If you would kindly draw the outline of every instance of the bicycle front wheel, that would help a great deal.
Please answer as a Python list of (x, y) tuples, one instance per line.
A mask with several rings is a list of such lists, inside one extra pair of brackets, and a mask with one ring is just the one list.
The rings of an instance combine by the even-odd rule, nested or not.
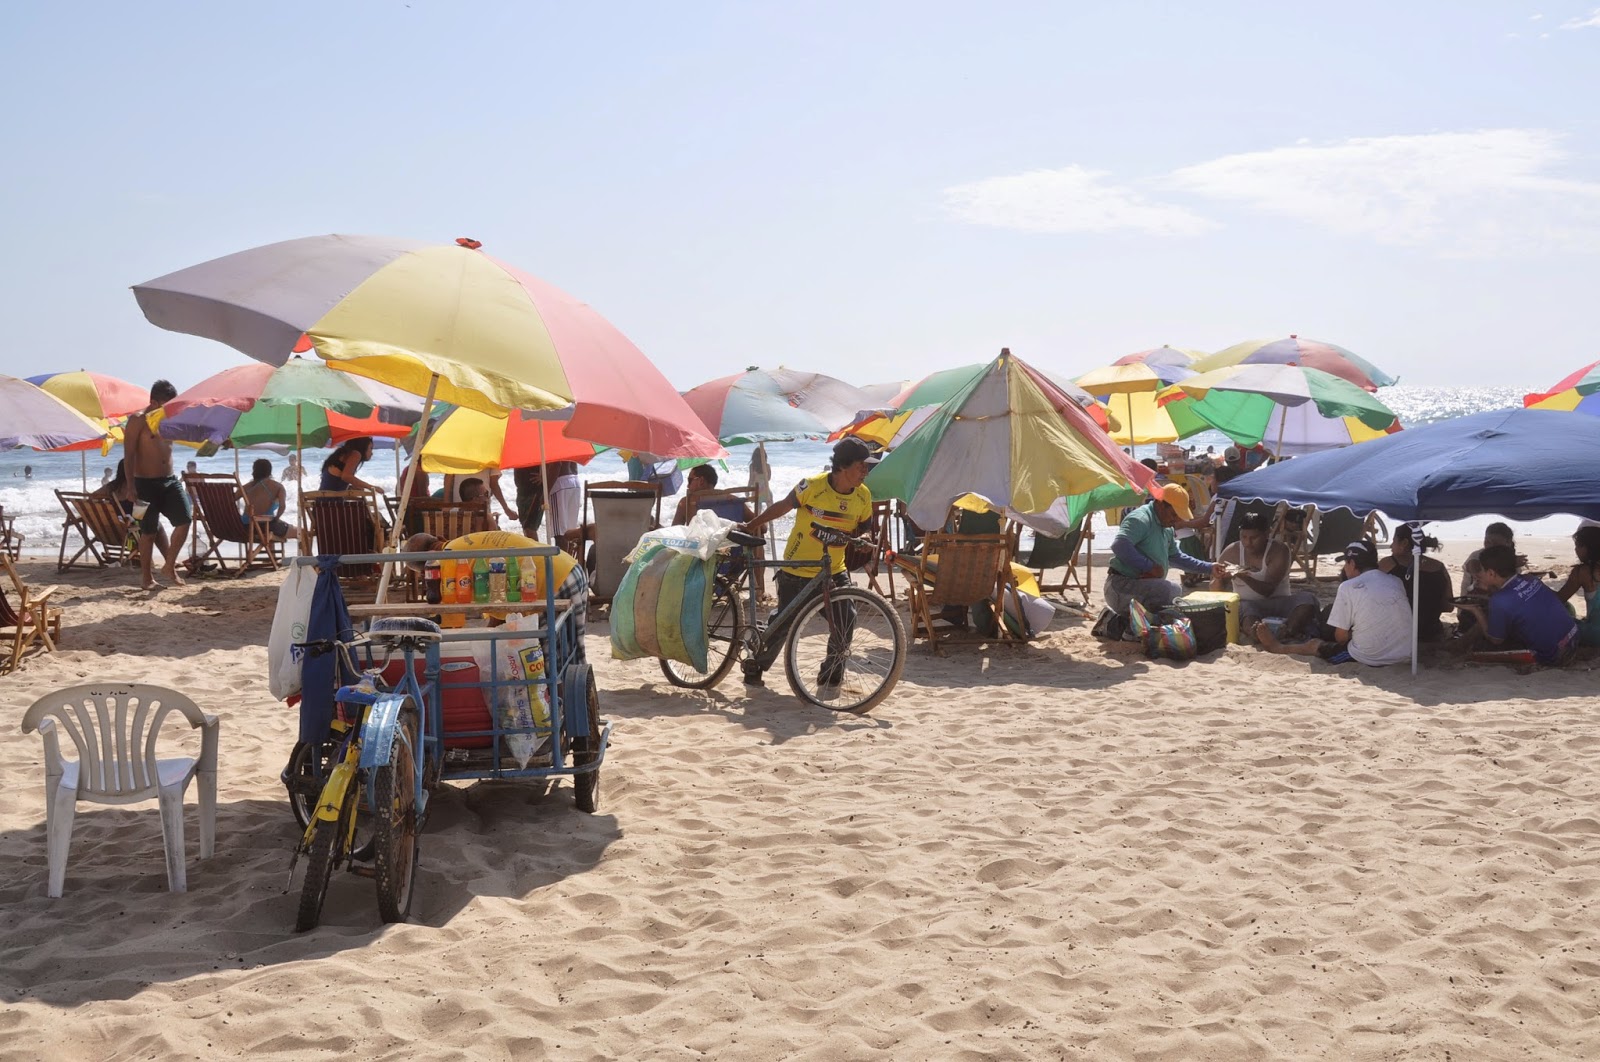
[(795, 620), (786, 641), (785, 665), (788, 682), (796, 696), (809, 704), (841, 712), (865, 714), (887, 697), (901, 677), (908, 646), (904, 626), (892, 605), (876, 593), (857, 587), (833, 589), (826, 599), (820, 595), (805, 606)]
[(416, 709), (408, 704), (402, 711), (391, 746), (388, 763), (375, 769), (372, 826), (374, 854), (374, 872), (380, 916), (385, 923), (405, 921), (411, 904), (419, 847), (419, 825), (417, 803), (418, 768), (417, 747), (420, 729)]
[(302, 932), (315, 928), (318, 924), (333, 871), (344, 858), (346, 841), (350, 834), (349, 824), (356, 813), (356, 805), (359, 786), (353, 784), (346, 790), (337, 820), (317, 820), (307, 855), (308, 862), (296, 916), (296, 931)]
[(714, 687), (726, 677), (737, 658), (743, 640), (745, 623), (738, 596), (739, 584), (718, 576), (708, 617), (708, 646), (707, 671), (700, 671), (685, 662), (664, 659), (659, 661), (662, 672), (672, 684), (683, 688), (706, 689)]

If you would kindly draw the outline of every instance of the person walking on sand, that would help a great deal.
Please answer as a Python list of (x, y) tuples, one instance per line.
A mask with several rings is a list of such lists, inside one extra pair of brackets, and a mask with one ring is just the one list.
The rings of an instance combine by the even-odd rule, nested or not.
[(163, 585), (152, 576), (153, 554), (161, 517), (165, 516), (172, 526), (172, 532), (163, 550), (163, 571), (176, 585), (184, 585), (176, 561), (189, 532), (192, 515), (187, 494), (173, 472), (171, 442), (160, 437), (150, 424), (150, 417), (178, 393), (168, 380), (161, 379), (152, 384), (149, 404), (144, 411), (130, 416), (125, 427), (126, 464), (132, 475), (136, 495), (146, 506), (140, 525), (139, 547), (142, 583), (144, 590), (158, 589)]

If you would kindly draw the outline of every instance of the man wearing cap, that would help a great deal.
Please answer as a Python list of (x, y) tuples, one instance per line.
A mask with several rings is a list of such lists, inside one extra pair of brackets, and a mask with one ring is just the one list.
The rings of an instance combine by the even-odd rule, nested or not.
[(1159, 496), (1128, 512), (1121, 521), (1111, 547), (1113, 555), (1104, 591), (1106, 606), (1119, 614), (1125, 614), (1134, 599), (1155, 611), (1170, 606), (1181, 593), (1180, 586), (1166, 578), (1168, 566), (1213, 578), (1225, 577), (1229, 572), (1225, 565), (1190, 556), (1178, 550), (1173, 529), (1178, 524), (1192, 519), (1193, 515), (1187, 491), (1181, 486), (1169, 484), (1158, 488)]
[(1333, 664), (1355, 661), (1374, 667), (1404, 662), (1410, 658), (1411, 612), (1402, 581), (1379, 569), (1379, 554), (1371, 543), (1363, 540), (1349, 543), (1341, 557), (1344, 564), (1343, 581), (1338, 588), (1328, 619), (1324, 637), (1298, 643), (1282, 643), (1263, 622), (1256, 625), (1254, 632), (1258, 644), (1268, 652), (1299, 655), (1315, 655)]
[[(875, 461), (875, 454), (862, 440), (848, 436), (834, 446), (830, 471), (826, 475), (803, 480), (786, 496), (747, 522), (744, 528), (755, 535), (769, 523), (794, 511), (795, 517), (783, 557), (786, 562), (820, 562), (824, 556), (824, 544), (812, 534), (821, 527), (851, 535), (859, 534), (870, 525), (873, 512), (872, 495), (863, 482)], [(781, 612), (817, 573), (816, 566), (780, 567), (776, 577), (778, 607)], [(833, 582), (840, 586), (850, 585), (844, 550), (831, 550)], [(743, 680), (750, 685), (763, 685), (763, 671), (772, 664), (772, 659), (746, 661)]]

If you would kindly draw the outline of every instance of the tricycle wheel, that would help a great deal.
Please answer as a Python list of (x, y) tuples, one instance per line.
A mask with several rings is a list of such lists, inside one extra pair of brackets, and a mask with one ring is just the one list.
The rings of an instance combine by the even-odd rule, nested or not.
[(296, 917), (296, 932), (303, 932), (314, 928), (320, 923), (320, 916), (333, 870), (343, 860), (346, 840), (350, 835), (349, 823), (356, 812), (356, 800), (360, 786), (352, 785), (346, 790), (338, 816), (335, 820), (317, 819), (307, 854), (308, 860)]
[(744, 622), (736, 585), (720, 575), (716, 580), (707, 621), (708, 648), (707, 661), (708, 670), (703, 672), (684, 662), (663, 659), (658, 662), (664, 675), (674, 686), (695, 689), (709, 689), (721, 682), (732, 668), (743, 642)]
[[(600, 756), (601, 736), (597, 688), (592, 668), (580, 665), (568, 671), (570, 681), (566, 684), (567, 696), (582, 695), (589, 731), (587, 737), (574, 737), (571, 742), (573, 767), (582, 767), (596, 763)], [(591, 814), (597, 812), (599, 793), (599, 767), (573, 774), (575, 804), (579, 810)]]
[(408, 705), (402, 712), (385, 765), (375, 768), (373, 808), (374, 872), (380, 916), (385, 923), (405, 921), (411, 904), (419, 846), (419, 824), (417, 810), (418, 765), (416, 753), (419, 727), (416, 710)]

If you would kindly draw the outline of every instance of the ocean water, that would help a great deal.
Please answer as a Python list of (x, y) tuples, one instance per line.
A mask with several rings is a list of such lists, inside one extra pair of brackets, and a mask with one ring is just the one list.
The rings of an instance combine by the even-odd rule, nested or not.
[[(116, 447), (109, 455), (48, 454), (25, 450), (0, 453), (0, 507), (16, 519), (16, 529), (26, 535), (25, 549), (29, 554), (54, 555), (60, 543), (62, 512), (53, 490), (79, 490), (85, 474), (89, 490), (99, 485), (104, 470), (113, 470), (121, 451)], [(1512, 388), (1418, 387), (1398, 386), (1384, 389), (1380, 395), (1408, 427), (1497, 408), (1520, 407), (1523, 390)], [(767, 444), (774, 493), (780, 496), (800, 480), (826, 468), (831, 445), (813, 440)], [(1498, 518), (1488, 515), (1433, 525), (1432, 533), (1444, 540), (1481, 540), (1484, 526)], [(398, 478), (393, 449), (379, 449), (361, 471), (362, 477), (392, 490)], [(1577, 517), (1555, 516), (1513, 525), (1520, 535), (1567, 535), (1578, 525)], [(723, 486), (745, 486), (752, 445), (732, 447), (720, 480)], [(626, 478), (623, 462), (614, 454), (604, 452), (581, 470), (584, 479), (594, 481)], [(173, 456), (180, 463), (193, 459), (202, 472), (235, 472), (235, 451), (226, 451), (210, 457), (194, 459), (180, 446)], [(262, 455), (272, 460), (276, 474), (282, 480), (285, 457), (268, 451), (244, 450), (237, 457), (241, 478), (248, 478), (251, 462)], [(1203, 433), (1183, 441), (1183, 445), (1220, 451), (1230, 443), (1221, 433)], [(309, 448), (304, 455), (307, 490), (315, 487), (317, 469), (329, 451)], [(292, 480), (285, 480), (292, 510), (295, 489)], [(1137, 456), (1153, 456), (1153, 448), (1141, 447)], [(510, 497), (510, 476), (502, 484)], [(778, 524), (780, 537), (787, 529), (784, 523)], [(32, 467), (31, 479), (23, 474), (26, 467)], [(669, 516), (672, 505), (663, 506)]]

